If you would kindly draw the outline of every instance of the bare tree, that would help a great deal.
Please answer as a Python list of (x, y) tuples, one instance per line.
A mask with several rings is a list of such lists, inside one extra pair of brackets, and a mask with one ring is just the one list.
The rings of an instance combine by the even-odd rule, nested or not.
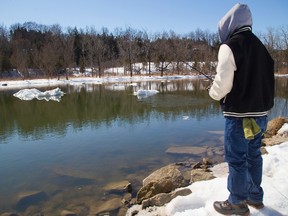
[(163, 32), (160, 37), (160, 34), (157, 39), (154, 41), (154, 45), (155, 51), (154, 49), (153, 57), (154, 61), (160, 72), (160, 75), (163, 76), (165, 71), (169, 70), (168, 69), (168, 66), (172, 63), (173, 59), (172, 58), (172, 51), (169, 46), (172, 45), (168, 43), (168, 38), (169, 40), (168, 34), (165, 32)]
[(76, 66), (76, 62), (73, 60), (75, 59), (74, 52), (74, 39), (73, 35), (69, 34), (62, 34), (61, 38), (60, 36), (61, 49), (60, 58), (62, 59), (63, 63), (63, 70), (66, 76), (67, 81), (68, 79), (68, 75), (71, 68)]
[(153, 49), (154, 49), (152, 41), (153, 37), (154, 36), (149, 35), (145, 30), (142, 35), (143, 44), (142, 48), (143, 58), (143, 64), (148, 64), (148, 72), (150, 76), (151, 74), (151, 68)]
[(61, 40), (61, 30), (57, 29), (58, 28), (54, 26), (53, 25), (51, 29), (46, 35), (46, 37), (44, 45), (34, 50), (33, 54), (35, 63), (38, 67), (48, 78), (52, 78), (54, 76), (59, 76), (59, 71), (64, 68), (64, 56), (63, 58), (64, 53), (63, 44)]
[(183, 60), (185, 57), (185, 53), (186, 45), (184, 40), (178, 35), (173, 31), (170, 31), (170, 33), (168, 41), (168, 46), (171, 54), (171, 58), (173, 62), (173, 70), (180, 74), (180, 73), (185, 71), (185, 63), (184, 65)]
[(13, 40), (11, 43), (11, 48), (12, 54), (10, 58), (11, 63), (13, 67), (15, 67), (19, 74), (21, 74), (23, 78), (28, 77), (29, 77), (28, 69), (29, 63), (29, 58), (30, 52), (29, 43), (26, 39), (22, 39), (20, 38), (16, 40)]
[(129, 27), (124, 31), (119, 39), (120, 54), (124, 67), (128, 68), (129, 69), (131, 78), (133, 75), (133, 63), (137, 62), (136, 61), (138, 51), (137, 48), (135, 38), (136, 40), (136, 30), (133, 29)]
[(9, 61), (10, 53), (9, 43), (8, 36), (8, 31), (5, 26), (0, 25), (0, 74), (3, 71), (9, 70), (10, 64), (10, 59)]
[(281, 62), (279, 50), (281, 49), (280, 41), (280, 37), (278, 32), (273, 28), (269, 28), (267, 34), (263, 36), (264, 43), (268, 50), (274, 60), (275, 64), (275, 71), (278, 71), (281, 66)]
[(282, 27), (280, 31), (281, 31), (281, 36), (282, 46), (283, 60), (282, 60), (284, 65), (286, 68), (286, 73), (288, 73), (288, 26), (284, 27)]

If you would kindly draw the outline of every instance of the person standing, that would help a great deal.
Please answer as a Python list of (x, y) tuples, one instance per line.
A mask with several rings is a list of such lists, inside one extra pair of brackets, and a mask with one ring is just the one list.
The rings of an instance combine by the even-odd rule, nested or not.
[(229, 191), (229, 198), (225, 201), (215, 201), (214, 206), (215, 210), (220, 213), (226, 215), (232, 214), (243, 215), (249, 215), (250, 211), (248, 205), (259, 209), (264, 207), (263, 200), (263, 190), (261, 186), (262, 176), (262, 168), (263, 164), (260, 150), (263, 134), (266, 130), (268, 113), (274, 104), (274, 62), (264, 45), (252, 32), (252, 15), (249, 7), (245, 4), (238, 3), (231, 8), (221, 19), (218, 24), (218, 31), (221, 43), (218, 54), (218, 61), (215, 78), (209, 90), (209, 94), (211, 98), (220, 102), (225, 119), (224, 145), (225, 153), (225, 159), (228, 164), (229, 172), (227, 183), (227, 187)]

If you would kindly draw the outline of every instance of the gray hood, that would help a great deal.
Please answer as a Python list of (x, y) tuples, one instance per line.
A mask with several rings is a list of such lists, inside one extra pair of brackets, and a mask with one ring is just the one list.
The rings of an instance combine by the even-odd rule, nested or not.
[(249, 8), (246, 4), (242, 4), (238, 3), (232, 7), (226, 14), (226, 15), (222, 17), (218, 24), (218, 32), (222, 43), (226, 41), (235, 31), (245, 26), (252, 26), (252, 16), (251, 12)]

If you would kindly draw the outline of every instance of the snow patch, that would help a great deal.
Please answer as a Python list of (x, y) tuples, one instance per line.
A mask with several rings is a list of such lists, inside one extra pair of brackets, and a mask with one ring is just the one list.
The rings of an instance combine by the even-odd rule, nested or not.
[(288, 123), (284, 123), (280, 129), (278, 130), (277, 134), (280, 135), (288, 135)]

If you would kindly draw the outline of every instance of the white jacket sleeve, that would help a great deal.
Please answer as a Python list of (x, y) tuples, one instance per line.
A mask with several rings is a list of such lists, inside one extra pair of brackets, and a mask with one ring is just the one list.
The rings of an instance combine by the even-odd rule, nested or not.
[(216, 75), (212, 85), (209, 91), (209, 94), (211, 98), (218, 101), (225, 97), (231, 90), (233, 86), (234, 73), (237, 69), (236, 66), (233, 53), (229, 46), (225, 44), (224, 44), (220, 46), (218, 54), (218, 62), (216, 70)]

